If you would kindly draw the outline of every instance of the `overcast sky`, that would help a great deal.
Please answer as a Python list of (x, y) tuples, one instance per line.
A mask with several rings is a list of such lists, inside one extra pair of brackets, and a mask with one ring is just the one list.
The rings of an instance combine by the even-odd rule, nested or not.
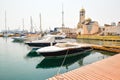
[(86, 18), (90, 18), (94, 21), (98, 21), (100, 26), (102, 26), (106, 23), (111, 24), (111, 22), (116, 22), (120, 21), (120, 0), (0, 0), (0, 31), (5, 29), (5, 12), (6, 10), (7, 20), (7, 27), (9, 27), (9, 29), (22, 29), (22, 19), (24, 19), (25, 30), (26, 29), (30, 30), (30, 16), (32, 16), (33, 20), (33, 24), (37, 30), (38, 28), (40, 23), (39, 16), (40, 12), (42, 16), (42, 27), (44, 30), (47, 29), (51, 28), (51, 29), (55, 27), (60, 27), (62, 23), (62, 17), (61, 19), (62, 13), (61, 15), (62, 9), (62, 2), (64, 6), (64, 22), (66, 27), (70, 27), (74, 28), (77, 27), (77, 24), (79, 20), (79, 12), (82, 7), (85, 8), (86, 12)]

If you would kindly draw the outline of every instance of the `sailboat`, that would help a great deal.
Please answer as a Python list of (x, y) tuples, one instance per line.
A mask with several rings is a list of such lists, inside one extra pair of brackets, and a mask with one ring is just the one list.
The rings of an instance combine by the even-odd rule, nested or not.
[(5, 29), (3, 33), (3, 37), (10, 37), (14, 35), (14, 34), (9, 31), (9, 27), (7, 27), (7, 19), (6, 10), (5, 12)]
[(25, 35), (24, 30), (24, 19), (22, 19), (23, 29), (23, 31), (19, 33), (21, 35), (17, 37), (13, 37), (12, 40), (13, 38), (13, 42), (22, 42), (28, 39), (27, 38)]
[[(56, 35), (46, 35), (41, 38), (42, 39), (30, 41), (27, 41), (24, 43), (30, 45), (28, 46), (37, 47), (44, 47), (54, 45), (59, 42), (59, 43), (68, 42), (69, 41), (76, 42), (76, 40), (72, 39), (66, 39), (65, 40), (66, 36), (65, 34), (60, 34)], [(42, 33), (41, 19), (41, 13), (40, 16), (40, 29), (41, 35), (43, 32)], [(62, 25), (64, 25), (63, 23)], [(32, 28), (32, 27), (31, 26), (31, 28)]]

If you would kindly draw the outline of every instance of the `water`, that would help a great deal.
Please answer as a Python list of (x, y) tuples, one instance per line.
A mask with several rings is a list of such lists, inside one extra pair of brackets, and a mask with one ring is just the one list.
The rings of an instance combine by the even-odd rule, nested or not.
[(57, 74), (58, 71), (60, 67), (60, 72), (61, 73), (63, 73), (80, 67), (85, 65), (90, 64), (94, 62), (108, 57), (114, 55), (114, 53), (107, 52), (103, 51), (98, 51), (94, 50), (89, 52), (87, 52), (81, 55), (67, 57), (65, 63), (61, 66), (63, 59), (64, 59), (63, 57), (57, 58), (45, 58), (42, 56), (38, 56), (33, 49), (33, 51), (30, 50), (32, 49), (23, 43), (12, 42), (12, 39), (10, 38), (0, 38), (0, 80), (44, 80)]

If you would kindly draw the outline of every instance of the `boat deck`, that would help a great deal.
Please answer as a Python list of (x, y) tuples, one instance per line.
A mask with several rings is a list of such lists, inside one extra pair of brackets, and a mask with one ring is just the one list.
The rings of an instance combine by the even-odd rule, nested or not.
[(80, 68), (73, 70), (63, 74), (55, 75), (54, 77), (47, 79), (50, 80), (120, 80), (120, 61), (119, 63), (120, 59), (120, 54), (116, 54), (118, 55), (115, 55), (106, 59), (104, 59), (100, 61), (98, 61), (94, 63), (90, 64), (86, 66), (84, 66)]

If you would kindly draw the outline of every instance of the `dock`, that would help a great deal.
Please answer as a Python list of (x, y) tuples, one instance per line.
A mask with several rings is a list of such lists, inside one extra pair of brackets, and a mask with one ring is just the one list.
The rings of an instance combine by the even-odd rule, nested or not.
[(47, 79), (50, 80), (120, 80), (120, 61), (119, 63), (120, 59), (120, 54), (116, 54), (116, 55), (110, 57), (96, 62), (82, 67), (71, 71), (67, 72), (63, 74), (55, 75), (54, 77)]
[(78, 35), (77, 38), (80, 39), (95, 40), (108, 41), (120, 41), (120, 36), (99, 36), (95, 35), (97, 36), (93, 35)]
[(102, 50), (110, 52), (119, 53), (120, 53), (120, 46), (116, 46), (104, 45), (91, 45), (92, 48), (96, 50)]
[[(120, 46), (110, 45), (101, 45), (89, 44), (84, 44), (88, 46), (88, 45), (95, 50), (101, 50), (111, 52), (113, 52), (117, 54), (118, 53), (120, 53)], [(81, 45), (81, 44), (80, 43), (80, 45)]]

